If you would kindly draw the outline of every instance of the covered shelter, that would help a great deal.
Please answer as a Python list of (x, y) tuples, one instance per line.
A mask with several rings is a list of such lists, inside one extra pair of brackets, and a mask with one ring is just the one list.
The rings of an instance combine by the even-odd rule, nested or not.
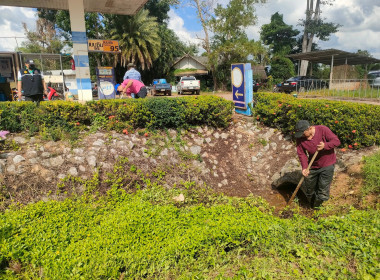
[(92, 100), (92, 92), (90, 74), (88, 52), (88, 42), (86, 33), (84, 12), (96, 12), (113, 14), (134, 15), (137, 11), (143, 7), (147, 0), (0, 0), (0, 5), (7, 6), (25, 7), (36, 8), (41, 8), (55, 10), (69, 10), (73, 45), (73, 57), (75, 62), (76, 68), (75, 67), (78, 99), (83, 101)]
[(359, 65), (376, 63), (380, 63), (380, 59), (378, 59), (355, 53), (352, 53), (340, 50), (334, 49), (329, 49), (325, 50), (321, 50), (303, 53), (293, 54), (285, 56), (295, 60), (305, 60), (311, 63), (319, 63), (327, 65), (330, 65), (330, 85), (332, 84), (333, 70), (333, 66), (346, 65)]

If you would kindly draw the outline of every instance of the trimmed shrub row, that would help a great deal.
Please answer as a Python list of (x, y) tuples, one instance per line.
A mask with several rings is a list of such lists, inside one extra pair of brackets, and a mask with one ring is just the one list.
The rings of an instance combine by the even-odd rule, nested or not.
[(37, 107), (34, 103), (28, 102), (0, 102), (0, 129), (15, 132), (27, 131), (32, 135), (36, 132), (48, 129), (59, 128), (67, 132), (71, 132), (82, 125), (102, 127), (109, 129), (121, 130), (126, 127), (155, 129), (162, 128), (184, 128), (195, 125), (207, 125), (215, 127), (227, 127), (231, 119), (234, 106), (232, 102), (215, 96), (201, 96), (197, 97), (168, 98), (113, 100), (90, 101), (85, 104), (61, 101), (51, 102), (43, 102)]
[(343, 147), (356, 148), (367, 146), (380, 145), (380, 106), (367, 104), (338, 101), (302, 99), (298, 99), (286, 94), (262, 93), (254, 93), (254, 99), (253, 110), (257, 120), (268, 126), (280, 129), (285, 134), (293, 135), (295, 125), (299, 120), (304, 119), (315, 125), (324, 125), (330, 128), (340, 139)]

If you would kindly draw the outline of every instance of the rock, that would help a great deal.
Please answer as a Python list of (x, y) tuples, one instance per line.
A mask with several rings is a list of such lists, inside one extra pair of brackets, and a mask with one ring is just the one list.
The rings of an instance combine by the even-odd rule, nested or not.
[(215, 132), (214, 135), (215, 138), (218, 139), (220, 138), (220, 134), (217, 132)]
[(91, 147), (90, 149), (91, 153), (98, 153), (100, 151), (101, 147), (95, 146), (96, 147)]
[(168, 156), (168, 149), (166, 148), (162, 150), (160, 154), (162, 156)]
[(101, 162), (100, 165), (102, 168), (107, 169), (112, 169), (113, 166), (109, 163), (105, 162)]
[(15, 153), (0, 153), (0, 159), (7, 159), (9, 157), (16, 155)]
[(66, 176), (67, 175), (60, 173), (62, 174), (58, 174), (57, 178), (58, 176), (58, 180), (59, 178), (60, 180), (65, 178)]
[(266, 132), (266, 133), (262, 135), (262, 138), (266, 140), (267, 141), (268, 141), (270, 137), (274, 134), (275, 130), (271, 128)]
[(205, 152), (202, 154), (202, 158), (208, 158), (209, 156), (207, 152)]
[(25, 155), (25, 157), (29, 159), (37, 157), (37, 151), (29, 150), (31, 151), (27, 151)]
[(8, 165), (7, 169), (6, 170), (7, 172), (12, 174), (16, 172), (16, 167), (13, 165)]
[(96, 165), (96, 157), (94, 156), (88, 156), (87, 159), (88, 164), (93, 167), (97, 166)]
[(56, 167), (62, 165), (64, 162), (64, 160), (62, 156), (57, 156), (59, 157), (51, 158), (50, 159), (50, 164), (54, 167)]
[(93, 146), (103, 146), (105, 142), (103, 140), (100, 139), (96, 140), (93, 144)]
[(278, 149), (277, 148), (277, 144), (275, 142), (271, 142), (273, 143), (270, 143), (271, 148), (274, 150)]
[(84, 149), (80, 148), (77, 148), (73, 149), (73, 152), (76, 154), (82, 155), (84, 153)]
[(16, 155), (13, 159), (13, 163), (15, 164), (19, 164), (20, 162), (25, 161), (25, 158), (20, 155)]
[(84, 157), (76, 156), (72, 158), (71, 161), (71, 162), (76, 163), (83, 163), (84, 161)]
[(183, 194), (182, 193), (178, 196), (173, 197), (173, 201), (174, 200), (178, 202), (184, 202), (185, 200), (185, 198)]
[(75, 167), (72, 167), (68, 170), (68, 174), (72, 176), (77, 176), (78, 174), (78, 172), (76, 168)]
[(251, 160), (253, 161), (251, 162), (255, 162), (259, 159), (257, 157), (253, 156), (252, 156)]
[(175, 138), (177, 135), (177, 131), (173, 129), (169, 129), (168, 131), (170, 138)]
[(86, 170), (86, 169), (83, 165), (79, 165), (79, 169), (81, 172), (85, 172)]
[(41, 157), (46, 158), (50, 157), (52, 155), (48, 152), (43, 152), (41, 155)]
[(229, 180), (226, 179), (222, 180), (221, 184), (222, 183), (224, 185), (228, 185), (228, 181)]
[(13, 139), (17, 144), (24, 144), (28, 141), (23, 137), (18, 136)]
[(201, 138), (195, 138), (194, 141), (197, 145), (201, 146), (203, 144), (204, 140)]
[(289, 160), (288, 160), (280, 172), (275, 173), (272, 177), (272, 187), (277, 188), (286, 183), (286, 184), (290, 183), (294, 185), (298, 185), (299, 180), (303, 177), (302, 176), (300, 165), (298, 161), (294, 158)]
[(200, 154), (201, 150), (201, 147), (199, 146), (193, 146), (191, 147), (190, 148), (190, 152), (195, 155), (198, 154)]
[(228, 134), (226, 133), (222, 133), (221, 136), (222, 139), (227, 139), (228, 138)]

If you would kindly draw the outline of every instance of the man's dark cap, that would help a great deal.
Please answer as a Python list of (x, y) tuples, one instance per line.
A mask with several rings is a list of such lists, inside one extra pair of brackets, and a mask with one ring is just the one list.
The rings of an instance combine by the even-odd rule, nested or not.
[(299, 121), (298, 121), (295, 127), (295, 137), (298, 138), (302, 137), (305, 130), (306, 130), (310, 127), (310, 123), (306, 120), (301, 120)]
[(30, 59), (29, 59), (27, 60), (26, 60), (25, 64), (34, 65), (35, 64), (34, 60)]

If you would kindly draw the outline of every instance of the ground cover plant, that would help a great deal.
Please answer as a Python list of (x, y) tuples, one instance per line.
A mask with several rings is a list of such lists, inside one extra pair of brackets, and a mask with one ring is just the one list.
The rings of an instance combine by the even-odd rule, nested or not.
[(326, 125), (338, 136), (343, 146), (347, 148), (358, 148), (380, 144), (380, 106), (367, 104), (338, 101), (299, 99), (286, 94), (270, 93), (254, 93), (253, 113), (257, 120), (271, 127), (275, 127), (281, 129), (286, 134), (294, 134), (294, 127), (298, 120), (307, 119), (311, 124), (318, 125)]
[[(358, 210), (353, 208), (343, 215), (323, 217), (317, 210), (313, 216), (308, 218), (297, 213), (297, 207), (290, 219), (283, 219), (275, 215), (272, 208), (259, 197), (233, 198), (215, 194), (207, 188), (199, 186), (188, 180), (170, 189), (164, 188), (165, 172), (158, 170), (147, 175), (136, 166), (129, 164), (127, 158), (121, 158), (113, 170), (102, 183), (96, 173), (92, 179), (81, 182), (86, 188), (85, 195), (78, 197), (72, 197), (62, 201), (39, 202), (25, 206), (15, 206), (0, 214), (0, 279), (208, 279), (376, 279), (379, 274), (379, 251), (380, 213), (375, 209)], [(72, 177), (62, 181), (59, 190), (73, 187), (79, 181)], [(108, 185), (107, 195), (100, 195), (97, 188), (104, 183)], [(182, 193), (186, 200), (181, 203), (172, 199)]]

